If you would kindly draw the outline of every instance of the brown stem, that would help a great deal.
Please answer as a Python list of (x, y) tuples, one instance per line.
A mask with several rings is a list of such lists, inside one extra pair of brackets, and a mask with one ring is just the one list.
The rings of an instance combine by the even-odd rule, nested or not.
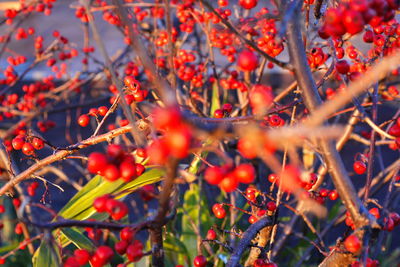
[(257, 221), (257, 222), (253, 224), (243, 233), (241, 238), (239, 242), (235, 248), (227, 264), (226, 263), (226, 267), (235, 267), (239, 266), (239, 262), (243, 253), (249, 246), (252, 241), (260, 230), (268, 226), (272, 225), (272, 221), (271, 217), (266, 216)]

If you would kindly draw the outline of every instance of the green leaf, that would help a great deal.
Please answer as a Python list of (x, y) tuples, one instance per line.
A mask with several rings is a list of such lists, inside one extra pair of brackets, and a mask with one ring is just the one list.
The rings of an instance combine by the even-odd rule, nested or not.
[(184, 243), (171, 232), (166, 232), (165, 236), (164, 247), (166, 254), (167, 261), (168, 261), (174, 264), (183, 264), (183, 266), (185, 261), (189, 266), (190, 264), (190, 260), (188, 257), (189, 254), (187, 249)]
[(145, 185), (160, 181), (164, 173), (163, 170), (154, 168), (147, 171), (133, 181), (126, 183), (121, 180), (113, 182), (109, 182), (105, 180), (100, 176), (96, 176), (83, 187), (63, 208), (58, 214), (65, 219), (86, 220), (96, 212), (93, 206), (94, 198), (107, 194), (114, 194), (117, 199), (121, 198), (133, 191)]
[(220, 101), (219, 96), (220, 98), (218, 85), (217, 83), (218, 81), (213, 83), (212, 93), (211, 106), (210, 115), (213, 116), (215, 110), (220, 108)]
[(44, 267), (42, 266), (51, 267), (56, 267), (61, 266), (61, 261), (60, 256), (58, 252), (58, 248), (54, 246), (50, 246), (46, 241), (42, 241), (41, 245), (40, 245), (33, 256), (32, 261), (34, 267)]
[[(89, 239), (84, 235), (78, 229), (74, 228), (62, 228), (61, 232), (64, 238), (71, 242), (77, 247), (80, 249), (85, 249), (89, 251), (94, 251), (96, 248), (90, 239)], [(63, 241), (60, 242), (63, 244)]]

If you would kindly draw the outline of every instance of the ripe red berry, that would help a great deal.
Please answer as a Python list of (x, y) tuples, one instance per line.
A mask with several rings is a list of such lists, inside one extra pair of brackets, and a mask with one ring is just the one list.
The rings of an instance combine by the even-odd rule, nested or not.
[(32, 144), (27, 142), (25, 142), (22, 147), (22, 151), (24, 154), (30, 156), (28, 155), (33, 155), (34, 151), (34, 148)]
[(376, 208), (371, 208), (369, 211), (369, 213), (373, 215), (376, 219), (379, 219), (380, 218), (380, 214), (379, 209), (375, 207)]
[(113, 204), (112, 211), (110, 212), (111, 218), (115, 220), (119, 220), (126, 216), (128, 213), (128, 208), (126, 204), (122, 202), (117, 201), (117, 203)]
[(275, 211), (277, 207), (275, 203), (276, 202), (270, 201), (269, 201), (266, 206), (268, 210), (273, 212)]
[(21, 235), (23, 232), (23, 228), (21, 223), (17, 223), (15, 227), (15, 232), (17, 235)]
[(347, 61), (345, 60), (338, 60), (340, 61), (336, 62), (335, 66), (338, 73), (343, 74), (347, 74), (349, 72), (350, 68), (350, 67)]
[(355, 161), (353, 165), (353, 169), (357, 174), (361, 175), (365, 173), (367, 168), (365, 163), (361, 161)]
[(132, 241), (135, 233), (135, 231), (131, 228), (126, 227), (124, 228), (120, 231), (120, 236), (121, 240), (124, 240), (130, 242)]
[(214, 214), (217, 218), (221, 219), (225, 218), (226, 214), (226, 212), (222, 204), (217, 203), (213, 205), (212, 210)]
[(216, 233), (213, 229), (209, 229), (206, 236), (206, 239), (211, 240), (215, 240), (216, 238)]
[(117, 144), (111, 144), (107, 146), (107, 154), (110, 158), (115, 159), (119, 159), (124, 156), (124, 151), (122, 146)]
[(238, 65), (242, 71), (251, 71), (255, 70), (258, 66), (258, 59), (256, 55), (251, 51), (246, 49), (241, 52), (240, 53), (238, 57)]
[(119, 177), (120, 179), (120, 172), (118, 168), (118, 167), (113, 164), (109, 164), (104, 168), (103, 173), (104, 178), (108, 181), (116, 181)]
[(108, 110), (109, 109), (105, 106), (102, 106), (98, 108), (98, 111), (99, 115), (104, 116), (107, 114)]
[(119, 167), (121, 178), (124, 180), (122, 181), (128, 182), (135, 178), (137, 174), (136, 173), (136, 166), (134, 162), (129, 161), (125, 161), (121, 163)]
[(85, 127), (89, 124), (90, 118), (87, 114), (85, 114), (81, 115), (78, 119), (78, 123), (81, 127)]
[(233, 192), (237, 188), (239, 183), (235, 176), (232, 174), (228, 174), (223, 178), (219, 184), (220, 189), (228, 193)]
[(344, 245), (345, 247), (349, 252), (356, 253), (360, 250), (362, 245), (361, 242), (358, 237), (354, 235), (349, 235), (344, 242)]
[(143, 254), (143, 245), (140, 241), (136, 240), (130, 245), (129, 245), (126, 251), (126, 254), (130, 262), (136, 262), (140, 260), (142, 258)]
[(258, 1), (259, 0), (239, 0), (239, 5), (245, 9), (251, 9), (255, 7), (257, 5)]
[(224, 111), (220, 109), (216, 109), (214, 112), (214, 118), (223, 118), (224, 116)]
[(221, 167), (215, 166), (213, 167), (208, 167), (205, 172), (204, 174), (204, 178), (209, 184), (216, 185), (220, 183), (224, 177), (225, 172), (224, 171)]
[(90, 258), (90, 254), (87, 250), (83, 249), (78, 249), (74, 251), (74, 254), (75, 258), (77, 261), (81, 266), (86, 264), (88, 263)]
[(94, 152), (90, 154), (88, 158), (88, 165), (87, 167), (89, 171), (90, 172), (94, 174), (99, 174), (108, 164), (108, 162), (107, 157), (103, 154), (98, 152)]
[(268, 176), (268, 181), (272, 183), (275, 183), (276, 182), (278, 177), (277, 175), (278, 174), (272, 173)]
[(95, 199), (93, 205), (96, 210), (96, 211), (101, 212), (105, 212), (106, 210), (106, 204), (110, 197), (109, 195), (103, 195), (105, 196), (98, 197)]
[(329, 199), (333, 201), (337, 199), (338, 198), (338, 194), (336, 190), (333, 190), (329, 192)]
[(199, 255), (194, 258), (193, 265), (196, 267), (205, 267), (207, 263), (207, 262), (206, 258), (202, 255)]
[(33, 137), (32, 143), (33, 147), (37, 150), (39, 150), (43, 148), (44, 146), (44, 141), (42, 139), (35, 137), (34, 139)]
[(18, 136), (16, 137), (12, 140), (12, 146), (15, 150), (19, 150), (23, 147), (24, 143), (25, 143), (24, 138)]
[(114, 252), (110, 247), (106, 246), (99, 246), (96, 251), (95, 254), (99, 259), (102, 262), (107, 262), (114, 256)]
[(255, 158), (257, 155), (257, 151), (256, 147), (254, 143), (250, 138), (244, 138), (246, 137), (239, 139), (238, 144), (238, 149), (241, 154), (246, 158), (251, 159)]
[(118, 242), (116, 242), (114, 247), (117, 253), (121, 255), (125, 254), (126, 252), (126, 250), (129, 245), (129, 244), (126, 240), (122, 240)]
[(235, 168), (234, 173), (235, 178), (241, 183), (245, 183), (248, 184), (253, 182), (255, 178), (255, 170), (252, 164), (241, 164)]

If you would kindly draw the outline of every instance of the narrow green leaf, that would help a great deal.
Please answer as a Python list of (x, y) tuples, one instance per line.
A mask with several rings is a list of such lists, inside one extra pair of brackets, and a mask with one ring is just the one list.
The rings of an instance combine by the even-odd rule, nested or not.
[(62, 235), (64, 235), (66, 239), (73, 243), (74, 245), (80, 249), (85, 249), (89, 251), (94, 251), (96, 248), (93, 244), (90, 239), (89, 239), (84, 235), (77, 229), (73, 228), (63, 228), (61, 231)]
[(94, 198), (107, 194), (115, 194), (117, 198), (121, 198), (133, 191), (145, 185), (154, 183), (160, 180), (164, 173), (163, 170), (154, 168), (147, 171), (139, 177), (128, 183), (126, 183), (120, 180), (113, 182), (106, 181), (100, 176), (96, 176), (83, 187), (81, 191), (76, 194), (59, 213), (60, 216), (66, 219), (70, 219), (83, 220), (87, 219), (95, 213), (93, 206)]
[(33, 267), (57, 267), (61, 266), (61, 261), (60, 256), (58, 252), (58, 248), (54, 246), (50, 246), (47, 242), (43, 241), (39, 247), (34, 254), (32, 259)]

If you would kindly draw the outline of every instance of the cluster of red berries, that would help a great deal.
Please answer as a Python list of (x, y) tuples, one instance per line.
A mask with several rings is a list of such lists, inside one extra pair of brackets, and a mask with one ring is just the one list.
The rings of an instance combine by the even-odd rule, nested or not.
[(322, 48), (317, 47), (313, 47), (307, 55), (307, 59), (311, 69), (316, 69), (320, 66), (323, 65), (328, 58), (328, 55), (323, 52)]
[(112, 219), (117, 220), (119, 220), (126, 216), (128, 212), (128, 208), (126, 204), (125, 203), (118, 200), (117, 200), (109, 195), (105, 195), (95, 199), (93, 205), (96, 211), (99, 212), (108, 212)]
[(204, 174), (204, 179), (210, 184), (215, 185), (219, 185), (220, 189), (226, 192), (233, 192), (238, 187), (239, 183), (249, 184), (253, 182), (255, 178), (256, 174), (254, 167), (250, 164), (244, 163), (246, 164), (241, 164), (232, 169), (230, 166), (215, 166), (207, 168)]
[(132, 76), (126, 76), (124, 79), (125, 86), (129, 89), (128, 93), (125, 98), (127, 100), (128, 104), (132, 103), (133, 101), (140, 102), (144, 101), (148, 94), (148, 90), (142, 89), (141, 86), (140, 82), (137, 80)]
[(272, 103), (274, 98), (273, 94), (272, 87), (264, 85), (258, 84), (256, 84), (251, 88), (249, 97), (250, 101), (250, 105), (252, 108), (254, 114), (261, 115), (265, 113), (268, 109)]
[(28, 195), (32, 197), (36, 195), (36, 191), (39, 186), (39, 182), (35, 181), (31, 183), (30, 183), (27, 188), (27, 191)]
[[(384, 218), (383, 219), (383, 230), (390, 232), (393, 231), (394, 227), (400, 225), (400, 216), (399, 214), (395, 212), (390, 212), (389, 215)], [(346, 212), (346, 215), (345, 224), (350, 227), (354, 230), (355, 226), (349, 212)], [(374, 216), (377, 220), (381, 218), (381, 216), (380, 212), (378, 208), (371, 208), (369, 211), (370, 214)]]
[(107, 115), (108, 109), (106, 106), (102, 106), (98, 108), (91, 108), (87, 114), (84, 114), (80, 115), (77, 122), (81, 127), (85, 127), (89, 124), (90, 120), (89, 114), (91, 116), (97, 117), (98, 115), (103, 116)]
[(19, 56), (15, 57), (9, 56), (7, 59), (8, 64), (15, 66), (22, 64), (24, 64), (26, 61), (27, 60), (25, 56)]
[(33, 138), (25, 136), (26, 135), (17, 135), (12, 141), (12, 147), (16, 150), (22, 150), (22, 151), (25, 155), (30, 156), (34, 154), (35, 150), (39, 150), (43, 148), (45, 144), (43, 140), (37, 137), (33, 137)]
[[(63, 267), (77, 267), (84, 266), (89, 263), (94, 267), (101, 267), (105, 265), (111, 261), (115, 254), (114, 250), (108, 246), (103, 245), (98, 247), (94, 253), (91, 253), (85, 249), (78, 249), (74, 251), (74, 255), (69, 257), (64, 263)], [(129, 262), (137, 262), (142, 258), (143, 254), (143, 244), (137, 240), (133, 240), (134, 232), (130, 228), (125, 228), (120, 231), (121, 241), (117, 242), (115, 246), (115, 250), (118, 254), (122, 255), (126, 254)]]
[[(87, 167), (90, 173), (102, 175), (106, 180), (111, 182), (121, 178), (123, 181), (128, 182), (135, 178), (139, 176), (144, 172), (145, 168), (141, 163), (135, 163), (134, 157), (130, 154), (124, 151), (123, 147), (116, 144), (112, 144), (107, 147), (107, 153), (105, 154), (98, 152), (94, 152), (89, 155)], [(136, 152), (137, 155), (141, 157), (145, 157), (146, 153), (142, 149), (138, 149)]]
[(147, 151), (151, 161), (156, 164), (164, 164), (170, 156), (180, 159), (184, 158), (189, 154), (189, 150), (192, 143), (192, 131), (190, 127), (182, 121), (181, 113), (177, 107), (172, 107), (168, 108), (158, 108), (153, 111), (152, 117), (154, 126), (163, 136), (155, 140), (148, 146)]
[(231, 113), (233, 108), (231, 104), (229, 103), (224, 103), (221, 109), (216, 109), (214, 112), (214, 117), (217, 118), (221, 118), (228, 117), (230, 113)]
[[(380, 265), (378, 260), (374, 260), (370, 258), (367, 258), (366, 262), (365, 267), (379, 267)], [(352, 263), (350, 267), (361, 267), (363, 266), (362, 262), (358, 261), (356, 261)]]
[(326, 12), (324, 24), (319, 30), (319, 34), (322, 38), (339, 37), (347, 33), (354, 35), (364, 30), (364, 25), (368, 24), (375, 27), (394, 18), (395, 12), (399, 7), (396, 1), (390, 0), (352, 0), (345, 2), (341, 2), (338, 7), (333, 8), (329, 8)]
[[(233, 71), (229, 71), (225, 72), (229, 75), (227, 78), (220, 78), (218, 82), (223, 89), (236, 89), (242, 92), (244, 92), (248, 91), (248, 87), (244, 81), (238, 79), (239, 75), (238, 71), (234, 70)], [(216, 82), (215, 76), (211, 76), (209, 80), (210, 83)]]

